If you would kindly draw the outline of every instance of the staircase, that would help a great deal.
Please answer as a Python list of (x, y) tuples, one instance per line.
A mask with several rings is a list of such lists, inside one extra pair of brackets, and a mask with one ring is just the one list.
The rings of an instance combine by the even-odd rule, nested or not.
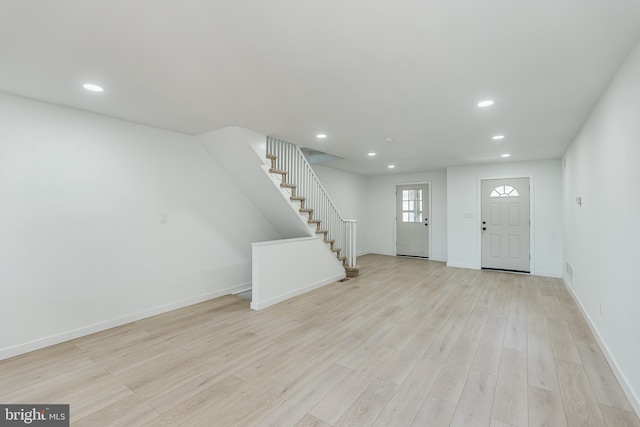
[(306, 215), (309, 226), (314, 228), (315, 234), (320, 235), (330, 251), (335, 254), (344, 267), (348, 277), (356, 277), (360, 271), (356, 263), (356, 220), (344, 220), (340, 215), (306, 159), (300, 149), (296, 146), (287, 142), (267, 137), (266, 157), (271, 163), (269, 172), (278, 178), (280, 188), (286, 191), (292, 204), (301, 214)]

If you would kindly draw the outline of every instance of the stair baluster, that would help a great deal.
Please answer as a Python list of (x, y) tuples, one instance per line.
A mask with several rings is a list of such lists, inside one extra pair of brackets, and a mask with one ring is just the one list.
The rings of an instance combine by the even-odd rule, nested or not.
[(271, 172), (282, 176), (281, 187), (291, 189), (291, 200), (300, 202), (300, 213), (308, 213), (308, 224), (316, 224), (316, 234), (322, 234), (325, 242), (347, 269), (356, 269), (356, 220), (345, 220), (341, 216), (300, 149), (296, 146), (287, 142), (267, 137), (267, 157), (271, 162)]

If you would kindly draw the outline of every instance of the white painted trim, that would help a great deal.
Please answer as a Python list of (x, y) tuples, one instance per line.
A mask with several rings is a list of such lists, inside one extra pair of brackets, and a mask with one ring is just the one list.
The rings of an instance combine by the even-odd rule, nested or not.
[(529, 230), (530, 248), (530, 259), (529, 266), (530, 270), (529, 274), (533, 276), (538, 275), (535, 270), (535, 203), (534, 192), (535, 188), (534, 183), (534, 179), (532, 175), (503, 175), (505, 176), (491, 177), (484, 177), (478, 178), (478, 228), (477, 232), (479, 237), (478, 242), (479, 247), (478, 253), (479, 255), (477, 268), (476, 266), (475, 269), (482, 269), (482, 223), (482, 181), (487, 180), (512, 179), (525, 178), (529, 178), (529, 214), (530, 226)]
[(247, 292), (252, 290), (252, 284), (250, 283), (246, 283), (248, 284), (243, 285), (243, 287), (235, 290), (230, 294), (235, 295), (236, 295)]
[[(562, 276), (557, 274), (558, 273), (554, 273), (542, 271), (536, 271), (536, 274), (534, 275), (541, 277), (558, 278), (562, 278)], [(533, 275), (532, 273), (529, 275)]]
[(582, 313), (608, 363), (621, 386), (625, 394), (638, 416), (640, 417), (640, 396), (636, 396), (629, 386), (625, 376), (619, 369), (615, 359), (602, 339), (594, 323), (586, 311), (567, 280), (563, 277), (562, 279), (566, 287)]
[(345, 277), (345, 274), (342, 274), (332, 277), (304, 287), (265, 301), (260, 303), (252, 301), (250, 307), (254, 310), (260, 310), (284, 301), (288, 299), (292, 298), (334, 282), (340, 280)]
[(447, 262), (447, 267), (462, 268), (466, 269), (481, 270), (479, 269), (481, 268), (476, 265), (465, 264), (453, 263)]
[(368, 252), (375, 255), (393, 256), (397, 256), (397, 254), (395, 253), (389, 252), (385, 252), (371, 251), (373, 252)]
[(0, 360), (6, 359), (57, 344), (99, 332), (167, 312), (206, 301), (226, 295), (239, 293), (245, 290), (251, 289), (251, 283), (247, 282), (236, 286), (191, 298), (186, 299), (166, 305), (160, 306), (122, 317), (94, 324), (40, 339), (21, 344), (16, 346), (0, 349)]
[[(398, 255), (394, 253), (375, 251), (370, 251), (366, 253), (358, 256), (360, 256), (370, 254), (388, 256), (396, 256)], [(447, 263), (448, 262), (444, 259), (433, 258), (429, 257), (424, 259), (430, 261)], [(475, 269), (477, 268), (469, 267), (461, 267), (464, 268), (470, 268)], [(457, 267), (453, 265), (449, 266), (455, 267)]]

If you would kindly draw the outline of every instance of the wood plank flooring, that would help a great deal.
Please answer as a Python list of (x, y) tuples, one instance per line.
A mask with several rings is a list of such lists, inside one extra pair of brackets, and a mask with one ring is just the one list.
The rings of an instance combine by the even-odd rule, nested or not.
[(371, 255), (360, 257), (361, 277), (330, 285), (259, 312), (251, 311), (247, 300), (229, 295), (0, 362), (0, 403), (70, 403), (73, 426), (470, 426), (475, 427), (522, 426), (640, 426), (640, 422), (601, 352), (579, 310), (560, 280), (504, 273), (447, 268), (442, 262)]

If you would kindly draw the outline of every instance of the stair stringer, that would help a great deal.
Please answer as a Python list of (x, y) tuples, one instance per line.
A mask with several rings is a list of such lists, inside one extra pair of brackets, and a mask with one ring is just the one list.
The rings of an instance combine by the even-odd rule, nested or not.
[(240, 127), (229, 127), (196, 136), (210, 155), (212, 155), (253, 204), (273, 226), (283, 239), (306, 237), (316, 237), (312, 228), (307, 224), (307, 220), (290, 200), (286, 189), (281, 189), (277, 178), (273, 177), (269, 172), (266, 156), (266, 136), (257, 133)]

